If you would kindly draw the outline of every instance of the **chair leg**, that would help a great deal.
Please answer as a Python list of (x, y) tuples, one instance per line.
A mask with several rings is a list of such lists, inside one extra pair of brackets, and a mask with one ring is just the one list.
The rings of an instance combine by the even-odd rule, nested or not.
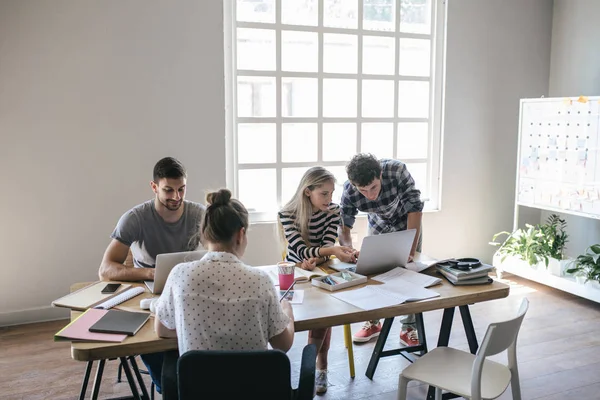
[(353, 347), (351, 335), (351, 326), (348, 324), (344, 326), (344, 340), (347, 350), (349, 367), (350, 377), (353, 378), (355, 377), (355, 369), (353, 351)]
[(397, 400), (406, 400), (407, 396), (407, 387), (409, 380), (405, 378), (401, 373), (399, 376), (398, 389), (398, 393)]
[(519, 377), (518, 369), (515, 366), (514, 370), (511, 370), (511, 388), (513, 400), (521, 400), (521, 393)]
[(435, 400), (442, 400), (442, 389), (436, 387), (435, 390)]

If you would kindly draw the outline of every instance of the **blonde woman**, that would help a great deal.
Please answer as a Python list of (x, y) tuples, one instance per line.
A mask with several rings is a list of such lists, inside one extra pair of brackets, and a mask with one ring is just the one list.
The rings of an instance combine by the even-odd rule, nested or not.
[[(280, 234), (287, 247), (286, 260), (300, 264), (302, 268), (312, 270), (318, 265), (328, 260), (330, 256), (335, 256), (345, 262), (356, 262), (356, 251), (348, 247), (335, 245), (341, 221), (340, 212), (340, 207), (332, 202), (335, 180), (333, 174), (322, 167), (311, 167), (303, 176), (294, 196), (283, 208), (278, 214)], [(327, 392), (327, 358), (331, 336), (331, 328), (309, 331), (309, 344), (314, 343), (318, 349), (317, 359), (316, 392), (320, 394)]]

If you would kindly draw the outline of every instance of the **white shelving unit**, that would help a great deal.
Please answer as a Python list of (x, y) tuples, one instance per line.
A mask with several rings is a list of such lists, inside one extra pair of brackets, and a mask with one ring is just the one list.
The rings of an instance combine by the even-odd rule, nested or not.
[[(522, 99), (520, 103), (519, 134), (514, 218), (513, 231), (524, 226), (519, 221), (523, 215), (534, 213), (539, 218), (541, 209), (557, 213), (576, 215), (593, 219), (600, 219), (600, 96), (594, 97)], [(579, 283), (574, 277), (553, 275), (543, 268), (539, 269), (528, 267), (519, 262), (500, 262), (500, 257), (494, 255), (494, 264), (500, 277), (505, 271), (600, 303), (600, 286), (596, 283)]]

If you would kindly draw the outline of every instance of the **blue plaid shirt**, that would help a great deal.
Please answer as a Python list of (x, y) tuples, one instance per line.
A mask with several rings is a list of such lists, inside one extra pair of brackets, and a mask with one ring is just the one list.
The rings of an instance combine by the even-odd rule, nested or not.
[(407, 229), (407, 217), (409, 213), (423, 211), (424, 204), (420, 198), (420, 191), (415, 188), (415, 183), (405, 164), (397, 160), (384, 159), (380, 160), (382, 169), (381, 184), (381, 191), (377, 199), (373, 201), (368, 200), (349, 180), (345, 182), (341, 199), (341, 212), (344, 225), (353, 228), (356, 214), (360, 211), (368, 213), (368, 221), (371, 234), (379, 234)]

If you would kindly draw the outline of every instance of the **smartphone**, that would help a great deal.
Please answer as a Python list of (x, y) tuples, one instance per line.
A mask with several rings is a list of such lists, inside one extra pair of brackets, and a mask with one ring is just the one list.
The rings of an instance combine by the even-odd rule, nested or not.
[(119, 283), (109, 283), (111, 284), (107, 284), (101, 291), (101, 293), (106, 294), (113, 293), (122, 285)]

